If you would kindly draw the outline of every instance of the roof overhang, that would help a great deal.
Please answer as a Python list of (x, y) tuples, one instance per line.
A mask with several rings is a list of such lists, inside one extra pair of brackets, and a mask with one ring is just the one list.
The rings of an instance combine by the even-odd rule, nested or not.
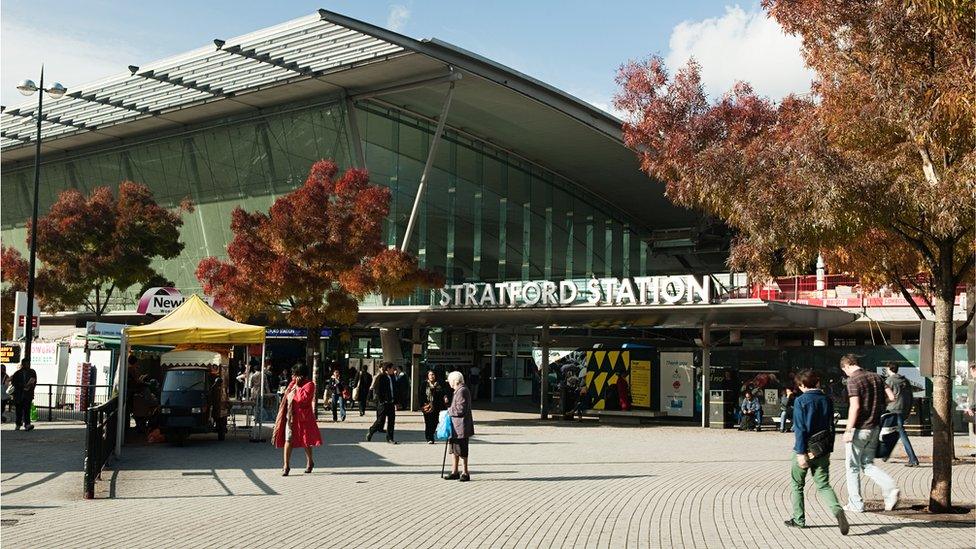
[(699, 328), (706, 326), (715, 329), (830, 329), (846, 325), (855, 320), (857, 315), (838, 309), (766, 301), (755, 299), (739, 299), (715, 304), (656, 306), (577, 306), (558, 308), (464, 309), (440, 309), (427, 306), (381, 306), (360, 308), (357, 324), (365, 327), (404, 328), (415, 326), (493, 328), (537, 327), (547, 324), (552, 326), (605, 328), (615, 327)]
[[(562, 176), (578, 196), (631, 224), (638, 232), (695, 225), (698, 215), (670, 203), (663, 195), (664, 186), (641, 173), (635, 155), (622, 144), (621, 122), (606, 112), (542, 82), (470, 52), (435, 39), (420, 41), (322, 9), (316, 14), (225, 41), (132, 70), (126, 74), (70, 90), (68, 96), (45, 106), (42, 151), (46, 160), (120, 144), (127, 140), (185, 130), (188, 125), (226, 117), (261, 113), (268, 107), (331, 97), (353, 97), (429, 119), (438, 116), (448, 87), (440, 77), (450, 72), (460, 73), (447, 121), (448, 128), (492, 144), (521, 159)], [(0, 114), (4, 168), (33, 158), (32, 102)], [(412, 80), (427, 83), (413, 86), (401, 85)]]

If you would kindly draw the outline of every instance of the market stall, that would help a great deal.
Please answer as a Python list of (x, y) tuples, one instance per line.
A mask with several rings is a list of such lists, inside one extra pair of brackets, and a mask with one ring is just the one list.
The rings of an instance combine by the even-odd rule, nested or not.
[[(235, 322), (219, 314), (198, 296), (194, 295), (187, 299), (176, 309), (157, 321), (147, 325), (127, 327), (122, 332), (121, 350), (119, 356), (117, 377), (120, 395), (125, 395), (127, 387), (126, 360), (128, 348), (134, 345), (165, 345), (222, 344), (237, 345), (262, 344), (261, 363), (262, 372), (265, 366), (265, 327), (257, 326)], [(125, 398), (120, 398), (116, 439), (116, 456), (120, 457), (128, 416), (125, 406)], [(262, 432), (262, 423), (260, 415), (256, 426), (258, 434)], [(260, 399), (262, 403), (264, 398), (264, 387), (261, 383)]]

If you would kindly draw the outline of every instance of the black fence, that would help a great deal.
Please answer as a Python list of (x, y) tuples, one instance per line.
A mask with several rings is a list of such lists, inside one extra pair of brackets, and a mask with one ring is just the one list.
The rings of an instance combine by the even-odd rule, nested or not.
[(105, 385), (38, 384), (35, 389), (33, 402), (38, 412), (38, 421), (86, 421), (85, 409), (101, 405), (109, 401), (112, 387)]
[(118, 398), (114, 397), (104, 404), (88, 408), (85, 413), (86, 425), (86, 438), (84, 468), (84, 499), (94, 499), (95, 482), (99, 479), (108, 457), (113, 454), (116, 440), (118, 409)]

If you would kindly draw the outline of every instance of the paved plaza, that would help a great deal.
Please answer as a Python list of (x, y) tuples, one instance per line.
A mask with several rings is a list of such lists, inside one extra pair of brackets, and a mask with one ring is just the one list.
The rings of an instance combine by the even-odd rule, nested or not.
[[(104, 475), (95, 501), (82, 500), (82, 425), (41, 423), (32, 433), (14, 432), (8, 423), (2, 429), (2, 543), (5, 548), (80, 547), (594, 547), (940, 547), (973, 547), (976, 533), (972, 524), (918, 521), (876, 511), (851, 516), (851, 535), (843, 539), (809, 487), (807, 530), (786, 529), (790, 505), (788, 474), (792, 436), (773, 432), (747, 433), (672, 426), (610, 427), (593, 422), (540, 422), (527, 414), (475, 411), (477, 435), (471, 445), (472, 483), (439, 480), (443, 446), (423, 443), (421, 416), (403, 413), (397, 424), (399, 446), (363, 441), (368, 419), (354, 414), (344, 423), (321, 422), (326, 445), (316, 450), (317, 471), (305, 476), (303, 454), (295, 453), (291, 477), (280, 477), (280, 453), (268, 444), (249, 443), (243, 434), (221, 443), (209, 438), (192, 439), (185, 448), (163, 445), (126, 446), (124, 459)], [(924, 502), (930, 480), (931, 439), (917, 437), (914, 442), (924, 462), (920, 468), (907, 468), (900, 449), (883, 468), (892, 473), (903, 490), (903, 505)], [(976, 476), (971, 462), (955, 468), (953, 497), (956, 504), (973, 504)], [(834, 453), (831, 475), (842, 502), (846, 501), (841, 453)], [(879, 509), (882, 501), (874, 484), (867, 485), (868, 509)]]

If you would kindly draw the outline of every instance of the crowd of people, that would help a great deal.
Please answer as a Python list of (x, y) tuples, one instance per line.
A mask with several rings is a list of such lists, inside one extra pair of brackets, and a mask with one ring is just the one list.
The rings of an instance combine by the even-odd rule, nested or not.
[[(364, 416), (367, 403), (373, 401), (376, 409), (376, 418), (367, 430), (366, 441), (371, 441), (376, 433), (384, 433), (386, 441), (393, 445), (399, 444), (395, 438), (396, 412), (409, 406), (409, 383), (401, 368), (387, 362), (382, 364), (376, 375), (371, 375), (366, 366), (343, 377), (336, 367), (326, 383), (326, 395), (331, 407), (334, 422), (346, 420), (346, 402), (356, 401), (359, 405), (360, 416)], [(463, 375), (457, 371), (448, 372), (446, 384), (442, 383), (437, 372), (431, 369), (427, 374), (421, 394), (422, 410), (425, 422), (425, 439), (429, 445), (435, 443), (434, 433), (442, 411), (446, 410), (452, 425), (452, 435), (446, 442), (453, 459), (451, 473), (443, 477), (448, 480), (468, 481), (471, 477), (468, 466), (469, 440), (475, 434), (471, 408), (472, 394), (465, 384)], [(304, 364), (296, 364), (292, 369), (291, 378), (283, 393), (272, 434), (273, 445), (283, 450), (282, 476), (289, 476), (291, 452), (295, 448), (303, 448), (306, 456), (306, 473), (311, 473), (314, 467), (313, 448), (322, 444), (321, 434), (317, 426), (315, 407), (316, 386)]]

